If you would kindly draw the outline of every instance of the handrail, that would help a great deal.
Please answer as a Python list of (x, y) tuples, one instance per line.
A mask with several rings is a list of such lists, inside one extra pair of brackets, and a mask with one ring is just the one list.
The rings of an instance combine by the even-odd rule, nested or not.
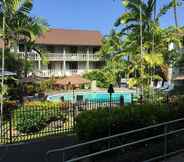
[[(167, 129), (168, 125), (183, 121), (184, 121), (184, 118), (180, 118), (182, 119), (171, 120), (173, 121), (164, 122), (159, 124), (153, 125), (138, 129), (122, 133), (110, 136), (97, 139), (83, 143), (78, 144), (59, 149), (54, 149), (46, 153), (47, 157), (51, 154), (54, 153), (58, 152), (62, 153), (63, 157), (63, 162), (73, 162), (91, 157), (92, 157), (105, 153), (129, 146), (144, 142), (145, 142), (162, 137), (164, 137), (164, 152), (162, 155), (152, 158), (153, 160), (165, 157), (172, 153), (167, 153), (167, 136), (170, 135), (178, 133), (184, 131), (184, 128), (179, 129), (172, 131), (167, 132), (169, 131)], [(164, 129), (164, 133), (146, 138), (141, 139), (136, 141), (121, 145), (120, 145), (106, 149), (93, 153), (85, 155), (69, 160), (65, 161), (64, 157), (64, 153), (69, 150), (70, 150), (91, 144), (107, 140), (122, 136), (129, 135), (127, 134), (135, 133), (154, 128), (160, 127), (163, 126), (164, 126), (163, 131)], [(146, 161), (153, 161), (150, 159)], [(177, 152), (176, 150), (175, 152)]]
[(97, 139), (93, 140), (87, 142), (74, 145), (59, 149), (54, 149), (50, 151), (47, 152), (47, 154), (49, 154), (53, 152), (60, 152), (65, 151), (76, 148), (82, 146), (88, 145), (93, 143), (100, 142), (110, 139), (116, 138), (122, 136), (124, 136), (130, 134), (135, 133), (149, 129), (158, 127), (171, 124), (174, 123), (181, 122), (179, 121), (184, 121), (184, 118), (180, 118), (182, 119), (179, 119), (171, 121), (158, 124), (149, 126), (147, 127), (142, 128), (125, 132), (110, 136)]
[(69, 160), (65, 161), (68, 162), (73, 162), (84, 159), (91, 157), (92, 157), (105, 153), (112, 151), (113, 151), (124, 148), (125, 147), (137, 144), (144, 142), (145, 142), (155, 139), (166, 136), (178, 133), (179, 132), (180, 132), (184, 131), (184, 128), (180, 129), (175, 131), (173, 131), (166, 133), (161, 134), (154, 136), (146, 138), (133, 142), (118, 146), (107, 149), (101, 151), (86, 155), (76, 158)]

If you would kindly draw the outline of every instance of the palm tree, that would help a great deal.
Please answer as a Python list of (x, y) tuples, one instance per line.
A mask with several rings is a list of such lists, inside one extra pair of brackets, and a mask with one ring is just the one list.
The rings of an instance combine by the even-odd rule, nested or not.
[[(10, 48), (10, 46), (13, 40), (15, 35), (14, 28), (15, 20), (16, 22), (18, 17), (20, 19), (24, 16), (28, 16), (28, 13), (31, 11), (32, 7), (32, 0), (0, 0), (1, 7), (0, 12), (0, 20), (4, 20), (3, 19), (4, 16), (6, 20), (5, 23), (5, 27), (4, 38), (5, 48)], [(1, 23), (4, 21), (0, 21), (0, 28), (2, 29), (3, 24)]]
[(178, 23), (177, 14), (177, 0), (172, 0), (173, 4), (173, 12), (174, 16), (175, 26), (178, 27)]
[[(106, 49), (105, 51), (111, 51), (111, 57), (115, 60), (119, 61), (123, 57), (128, 55), (130, 59), (128, 64), (126, 64), (129, 75), (136, 71), (136, 75), (138, 78), (140, 80), (140, 78), (147, 80), (152, 80), (153, 76), (154, 67), (159, 65), (164, 62), (162, 61), (163, 55), (160, 50), (157, 46), (161, 39), (161, 30), (159, 24), (160, 17), (164, 15), (167, 11), (173, 7), (173, 3), (171, 2), (165, 5), (160, 9), (158, 13), (156, 13), (156, 6), (157, 0), (149, 0), (145, 1), (141, 0), (123, 0), (126, 10), (115, 23), (115, 26), (121, 27), (121, 30), (117, 38), (117, 34), (111, 36), (105, 40), (107, 40), (101, 50)], [(140, 41), (143, 46), (142, 51), (140, 47)], [(143, 51), (145, 54), (145, 56), (142, 55)], [(140, 17), (142, 22), (140, 25)], [(120, 39), (119, 41), (115, 39), (114, 38)], [(151, 74), (148, 74), (148, 70), (149, 72)], [(144, 81), (139, 81), (140, 83)], [(143, 76), (141, 77), (140, 74)], [(142, 27), (142, 32), (141, 30)], [(141, 55), (140, 53), (141, 50)]]
[[(27, 67), (28, 53), (28, 49), (32, 50), (34, 48), (37, 52), (41, 50), (35, 49), (35, 42), (36, 38), (44, 33), (48, 30), (48, 25), (45, 20), (42, 19), (38, 17), (29, 17), (25, 16), (20, 19), (17, 19), (17, 20), (14, 25), (15, 37), (17, 43), (16, 46), (20, 45), (18, 44), (20, 43), (24, 45), (24, 49), (25, 53), (24, 55), (25, 57), (25, 61), (24, 76), (27, 77)], [(38, 54), (40, 54), (39, 52)]]
[(0, 119), (0, 127), (1, 127), (3, 120), (3, 100), (4, 78), (4, 60), (5, 48), (8, 48), (10, 44), (10, 40), (12, 40), (13, 31), (12, 28), (11, 24), (14, 17), (14, 16), (19, 15), (27, 15), (31, 9), (32, 7), (32, 0), (0, 0), (0, 37), (3, 41), (4, 43), (4, 45), (2, 49), (2, 68), (1, 87), (1, 101), (0, 112), (1, 110)]
[[(155, 16), (154, 15), (155, 6), (157, 1), (155, 0), (150, 0), (146, 1), (140, 0), (123, 0), (125, 7), (127, 10), (128, 11), (124, 13), (116, 20), (115, 25), (116, 26), (122, 26), (122, 31), (121, 29), (122, 34), (127, 34), (127, 32), (135, 31), (138, 32), (140, 31), (140, 24), (139, 26), (140, 20), (140, 6), (142, 10), (142, 20), (143, 32), (147, 32), (151, 31), (151, 30), (155, 24), (159, 24), (160, 17), (164, 15), (167, 11), (173, 7), (173, 2), (171, 2), (163, 6)], [(155, 17), (154, 20), (151, 18)]]
[[(42, 19), (38, 17), (31, 17), (28, 15), (32, 8), (32, 0), (6, 0), (4, 3), (2, 2), (3, 9), (0, 11), (0, 16), (1, 14), (0, 20), (4, 14), (7, 20), (6, 23), (6, 28), (4, 36), (5, 48), (9, 50), (12, 45), (14, 48), (15, 53), (20, 42), (24, 44), (25, 50), (25, 62), (24, 75), (27, 76), (27, 71), (26, 64), (28, 55), (27, 53), (27, 49), (32, 47), (37, 37), (42, 34), (48, 30), (48, 24)], [(0, 22), (0, 29), (2, 25)]]

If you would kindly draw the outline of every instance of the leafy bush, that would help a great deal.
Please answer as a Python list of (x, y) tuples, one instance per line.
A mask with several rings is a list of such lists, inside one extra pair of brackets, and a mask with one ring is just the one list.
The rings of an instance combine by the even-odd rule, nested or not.
[[(75, 129), (77, 134), (79, 138), (80, 139), (85, 141), (102, 137), (110, 135), (109, 134), (109, 129), (111, 130), (111, 134), (115, 134), (124, 132), (155, 124), (162, 122), (164, 122), (178, 118), (180, 113), (180, 118), (182, 113), (175, 109), (169, 109), (164, 105), (153, 105), (150, 104), (146, 105), (134, 105), (128, 106), (123, 109), (117, 108), (115, 110), (114, 108), (110, 114), (107, 109), (100, 109), (91, 111), (83, 112), (76, 117), (76, 124)], [(86, 123), (88, 123), (88, 125), (86, 128)], [(149, 132), (149, 134), (151, 133), (155, 133), (153, 132)]]
[(59, 106), (57, 105), (59, 104), (55, 102), (43, 101), (28, 101), (24, 103), (24, 107), (29, 108), (51, 108)]
[(110, 83), (109, 84), (103, 72), (99, 70), (95, 70), (91, 72), (85, 74), (84, 77), (90, 80), (96, 80), (97, 82), (97, 86), (103, 88), (107, 88), (108, 87)]
[(8, 117), (9, 113), (16, 109), (17, 108), (17, 104), (16, 101), (12, 100), (4, 100), (3, 107), (3, 115), (4, 119), (8, 119)]
[(52, 89), (54, 81), (54, 80), (52, 77), (51, 79), (43, 80), (41, 83), (37, 84), (37, 92), (39, 93), (40, 92), (44, 92), (48, 90)]
[(23, 133), (28, 133), (35, 132), (39, 131), (46, 126), (46, 119), (40, 111), (35, 111), (31, 109), (27, 109), (26, 111), (20, 111), (22, 110), (17, 111), (16, 115), (17, 121), (16, 126), (17, 130)]
[(46, 110), (44, 109), (26, 108), (21, 108), (17, 110), (16, 110), (14, 114), (14, 118), (16, 119), (16, 129), (22, 133), (33, 133), (39, 131), (47, 126), (50, 122), (60, 120), (65, 121), (65, 118), (63, 114), (59, 109), (55, 108)]
[(62, 110), (70, 109), (68, 108), (73, 106), (72, 105), (72, 104), (68, 102), (63, 102), (65, 101), (61, 102), (57, 102), (43, 101), (28, 101), (24, 103), (24, 107), (29, 108), (33, 108), (37, 109), (41, 108), (46, 109), (58, 108)]
[(27, 95), (34, 95), (36, 91), (36, 85), (32, 84), (28, 84), (24, 85), (24, 88)]

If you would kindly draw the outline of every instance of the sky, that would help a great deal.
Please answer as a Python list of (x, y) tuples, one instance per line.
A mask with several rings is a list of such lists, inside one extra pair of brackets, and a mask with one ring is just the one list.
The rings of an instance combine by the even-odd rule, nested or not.
[[(115, 21), (124, 11), (124, 9), (122, 5), (121, 0), (33, 0), (34, 5), (33, 9), (31, 13), (32, 16), (38, 16), (42, 17), (47, 20), (48, 23), (51, 28), (74, 29), (78, 29), (95, 30), (100, 31), (103, 35), (107, 35), (113, 29), (113, 25)], [(174, 24), (173, 12), (171, 11), (166, 14), (168, 15), (163, 16), (161, 20), (161, 26), (166, 27)], [(180, 7), (177, 11), (178, 13), (179, 25), (184, 24), (184, 7)], [(158, 9), (164, 4), (171, 0), (159, 0)]]

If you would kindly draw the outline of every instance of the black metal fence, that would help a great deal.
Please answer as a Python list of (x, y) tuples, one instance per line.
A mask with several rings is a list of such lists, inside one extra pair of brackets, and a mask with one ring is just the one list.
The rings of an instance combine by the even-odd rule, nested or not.
[(14, 110), (6, 111), (3, 117), (4, 118), (3, 122), (1, 126), (0, 140), (0, 144), (17, 143), (23, 141), (28, 141), (39, 138), (48, 136), (57, 135), (64, 133), (72, 133), (74, 129), (75, 121), (75, 117), (83, 111), (99, 109), (100, 108), (109, 108), (109, 107), (113, 108), (121, 106), (123, 104), (121, 100), (112, 100), (111, 102), (108, 100), (97, 100), (99, 101), (94, 101), (78, 102), (74, 103), (70, 102), (64, 102), (60, 105), (49, 105), (35, 106), (21, 107)]

